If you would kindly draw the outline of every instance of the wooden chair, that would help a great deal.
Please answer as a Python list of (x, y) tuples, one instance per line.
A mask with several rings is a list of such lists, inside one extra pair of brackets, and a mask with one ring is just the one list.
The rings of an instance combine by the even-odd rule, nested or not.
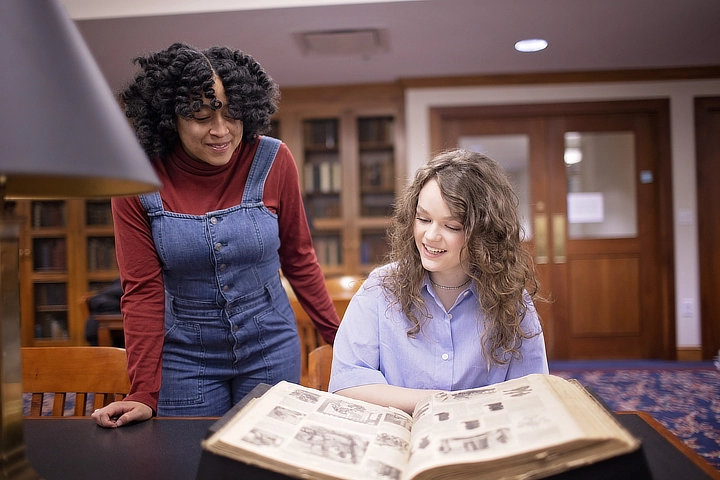
[[(124, 346), (123, 334), (124, 328), (123, 317), (121, 313), (109, 313), (99, 314), (95, 313), (94, 318), (97, 323), (97, 344), (100, 346)], [(90, 313), (88, 301), (93, 297), (99, 293), (99, 291), (89, 291), (80, 296), (79, 303), (80, 318), (89, 319)]]
[[(32, 394), (29, 416), (42, 416), (43, 401), (48, 393), (54, 394), (52, 416), (63, 416), (69, 393), (75, 393), (74, 412), (73, 416), (86, 416), (95, 409), (103, 407), (114, 401), (119, 400), (129, 393), (130, 385), (127, 369), (126, 353), (124, 349), (111, 347), (69, 346), (55, 347), (22, 347), (23, 392)], [(85, 407), (89, 399), (92, 404), (90, 408)]]
[[(296, 318), (301, 346), (301, 385), (308, 385), (308, 359), (310, 352), (326, 343), (319, 334), (311, 320), (300, 304), (286, 279), (282, 278), (283, 284), (290, 300), (290, 303)], [(363, 278), (358, 276), (326, 277), (326, 287), (339, 317), (342, 318), (352, 297), (362, 284)]]
[(89, 309), (88, 300), (97, 294), (97, 291), (88, 291), (80, 296), (78, 300), (79, 310), (81, 318), (86, 319), (88, 318), (90, 314)]
[(333, 353), (333, 349), (331, 345), (325, 344), (311, 351), (308, 356), (308, 381), (307, 386), (324, 391), (328, 391), (331, 369)]
[(363, 283), (364, 279), (358, 276), (342, 276), (327, 278), (325, 283), (334, 306), (341, 320), (351, 299)]

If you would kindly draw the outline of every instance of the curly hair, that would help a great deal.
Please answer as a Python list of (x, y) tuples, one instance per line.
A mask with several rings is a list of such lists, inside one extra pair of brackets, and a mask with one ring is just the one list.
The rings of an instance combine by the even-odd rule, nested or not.
[(535, 276), (533, 260), (521, 242), (523, 232), (518, 215), (518, 201), (506, 174), (496, 162), (485, 155), (461, 149), (442, 152), (417, 170), (413, 180), (398, 198), (388, 234), (391, 249), (387, 259), (395, 265), (382, 279), (382, 286), (410, 321), (408, 336), (414, 337), (421, 329), (422, 322), (429, 318), (428, 310), (420, 293), (426, 273), (413, 236), (419, 193), (430, 179), (436, 179), (442, 196), (454, 218), (458, 219), (464, 227), (464, 244), (461, 258), (467, 258), (467, 273), (474, 281), (474, 286), (487, 327), (481, 344), (489, 347), (483, 353), (492, 363), (503, 364), (518, 355), (522, 340), (534, 336), (538, 332), (522, 332), (521, 323), (528, 309), (526, 291), (531, 301), (538, 299), (538, 282)]
[(228, 112), (231, 117), (243, 122), (243, 142), (254, 142), (258, 136), (270, 131), (270, 116), (276, 112), (280, 95), (278, 87), (257, 61), (247, 54), (227, 47), (216, 46), (203, 50), (181, 43), (175, 43), (167, 49), (136, 58), (132, 61), (140, 67), (133, 80), (119, 95), (126, 115), (131, 121), (139, 141), (148, 156), (162, 158), (172, 151), (179, 138), (176, 125), (176, 117), (189, 118), (202, 107), (202, 95), (210, 100), (211, 109), (220, 108), (213, 87), (215, 75), (222, 81), (228, 101)]

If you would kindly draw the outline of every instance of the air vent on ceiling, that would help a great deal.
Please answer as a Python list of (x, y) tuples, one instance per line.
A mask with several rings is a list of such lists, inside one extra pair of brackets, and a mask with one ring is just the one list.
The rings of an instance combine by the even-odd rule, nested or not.
[(326, 55), (366, 55), (388, 51), (386, 32), (380, 29), (353, 29), (324, 31), (304, 32), (295, 34), (295, 38), (303, 54)]

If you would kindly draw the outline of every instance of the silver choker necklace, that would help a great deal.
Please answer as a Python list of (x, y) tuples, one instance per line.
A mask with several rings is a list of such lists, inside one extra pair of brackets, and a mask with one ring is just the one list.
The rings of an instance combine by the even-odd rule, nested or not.
[(470, 282), (472, 278), (470, 276), (467, 281), (462, 284), (458, 286), (446, 286), (438, 284), (432, 280), (432, 278), (428, 276), (429, 279), (432, 284), (436, 287), (447, 290), (456, 290), (460, 289), (464, 287)]

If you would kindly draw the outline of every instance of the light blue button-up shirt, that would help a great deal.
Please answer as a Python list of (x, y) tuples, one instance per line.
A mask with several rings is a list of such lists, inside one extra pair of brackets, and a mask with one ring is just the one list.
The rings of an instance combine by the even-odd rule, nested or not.
[(391, 307), (380, 284), (380, 277), (390, 266), (384, 266), (371, 273), (349, 304), (336, 336), (329, 391), (333, 392), (351, 387), (372, 384), (382, 384), (421, 389), (437, 389), (449, 391), (480, 387), (535, 373), (548, 373), (547, 358), (542, 331), (536, 311), (531, 303), (522, 324), (523, 331), (537, 333), (534, 337), (523, 339), (521, 350), (522, 359), (514, 358), (504, 365), (488, 364), (481, 352), (481, 338), (484, 331), (484, 320), (479, 308), (479, 302), (470, 285), (460, 293), (454, 305), (446, 311), (427, 278), (421, 291), (432, 318), (423, 323), (421, 331), (413, 338), (406, 336), (411, 324), (396, 304)]

